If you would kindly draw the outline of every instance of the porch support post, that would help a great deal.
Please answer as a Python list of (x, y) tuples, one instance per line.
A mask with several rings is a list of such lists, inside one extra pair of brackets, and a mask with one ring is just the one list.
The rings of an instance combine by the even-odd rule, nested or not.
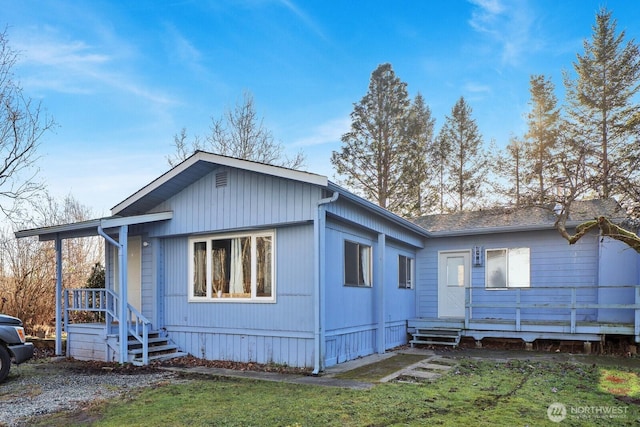
[(67, 313), (62, 313), (62, 242), (60, 236), (56, 235), (55, 243), (56, 263), (56, 277), (55, 300), (56, 319), (55, 320), (55, 352), (56, 356), (62, 356), (62, 317), (66, 317)]
[(383, 233), (379, 233), (378, 238), (377, 265), (376, 269), (377, 275), (376, 280), (374, 280), (374, 284), (377, 288), (377, 295), (378, 317), (377, 340), (377, 352), (381, 354), (385, 353), (386, 342), (385, 301), (385, 279), (386, 235)]
[(119, 309), (120, 313), (119, 331), (120, 351), (120, 358), (119, 363), (126, 363), (128, 358), (128, 294), (127, 281), (127, 263), (128, 255), (127, 253), (128, 225), (121, 225), (119, 233), (119, 242), (118, 253), (120, 293), (120, 305)]

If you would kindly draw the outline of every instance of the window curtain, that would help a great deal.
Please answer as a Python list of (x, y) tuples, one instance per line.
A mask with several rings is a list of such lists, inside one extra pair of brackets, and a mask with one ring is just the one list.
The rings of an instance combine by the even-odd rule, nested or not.
[(366, 286), (371, 286), (371, 271), (370, 264), (371, 260), (370, 253), (370, 248), (368, 247), (360, 246), (360, 254), (362, 273), (363, 284)]
[(202, 242), (194, 243), (194, 290), (193, 289), (194, 295), (192, 296), (206, 296), (206, 243)]
[(224, 291), (225, 283), (227, 275), (226, 269), (227, 259), (227, 250), (224, 248), (213, 248), (212, 251), (212, 268), (213, 290), (215, 294), (219, 291)]
[(238, 238), (231, 239), (231, 267), (230, 290), (231, 293), (239, 294), (244, 292), (243, 281), (244, 276), (243, 265), (242, 241)]

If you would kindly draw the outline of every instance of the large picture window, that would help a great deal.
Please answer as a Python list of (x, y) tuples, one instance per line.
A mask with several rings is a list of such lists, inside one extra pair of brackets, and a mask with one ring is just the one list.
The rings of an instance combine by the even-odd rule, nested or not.
[(190, 300), (211, 300), (213, 301), (234, 299), (241, 300), (273, 300), (275, 295), (274, 282), (274, 232), (227, 236), (207, 236), (190, 239)]
[(414, 264), (414, 259), (403, 255), (399, 255), (398, 271), (399, 273), (399, 288), (406, 289), (412, 289), (414, 280), (413, 278)]
[(511, 249), (488, 249), (486, 252), (486, 287), (495, 289), (515, 287), (530, 287), (530, 248), (513, 248)]
[(344, 276), (345, 285), (352, 286), (359, 286), (368, 287), (372, 286), (371, 273), (371, 257), (372, 255), (371, 246), (345, 240), (344, 249), (344, 254), (345, 278)]

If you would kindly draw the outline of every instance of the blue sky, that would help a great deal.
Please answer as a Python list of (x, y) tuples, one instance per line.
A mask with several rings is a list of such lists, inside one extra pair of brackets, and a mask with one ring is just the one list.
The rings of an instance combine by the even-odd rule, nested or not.
[(640, 41), (640, 8), (636, 0), (520, 0), (308, 1), (286, 0), (195, 1), (72, 1), (0, 0), (11, 46), (20, 52), (20, 61), (14, 70), (27, 95), (40, 101), (60, 126), (42, 139), (41, 177), (55, 196), (71, 194), (99, 216), (168, 169), (167, 156), (173, 153), (173, 138), (184, 126), (190, 135), (207, 133), (211, 117), (218, 117), (242, 98), (243, 90), (253, 93), (256, 109), (276, 139), (292, 153), (302, 150), (307, 155), (306, 170), (332, 177), (331, 152), (340, 148), (340, 136), (348, 130), (352, 108), (366, 93), (371, 73), (380, 63), (391, 62), (398, 77), (407, 83), (411, 97), (420, 91), (436, 119), (436, 131), (461, 95), (468, 101), (486, 144), (493, 139), (500, 146), (506, 145), (510, 135), (521, 135), (525, 128), (523, 116), (527, 109), (530, 74), (543, 74), (553, 79), (562, 100), (562, 69), (571, 70), (577, 53), (583, 53), (583, 40), (590, 38), (597, 9), (606, 5), (628, 37)]

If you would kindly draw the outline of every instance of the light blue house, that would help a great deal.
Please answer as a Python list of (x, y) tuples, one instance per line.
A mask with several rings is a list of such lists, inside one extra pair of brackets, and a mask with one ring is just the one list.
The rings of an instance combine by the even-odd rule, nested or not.
[[(61, 243), (64, 239), (87, 236), (103, 236), (106, 246), (106, 290), (65, 289), (60, 273), (55, 286), (58, 304), (56, 353), (62, 354), (61, 330), (67, 331), (67, 355), (78, 358), (146, 364), (152, 359), (188, 353), (206, 359), (282, 364), (312, 368), (316, 373), (331, 365), (412, 342), (429, 342), (464, 336), (521, 338), (528, 342), (541, 338), (599, 341), (605, 334), (621, 334), (640, 339), (639, 256), (612, 241), (601, 241), (595, 232), (571, 247), (546, 223), (493, 221), (484, 228), (456, 217), (426, 217), (412, 223), (348, 192), (319, 175), (211, 154), (200, 151), (114, 207), (111, 217), (51, 227), (19, 231), (16, 236), (56, 241), (57, 262), (61, 266)], [(72, 322), (74, 312), (100, 313), (95, 323)]]
[[(482, 211), (430, 216), (415, 220), (430, 234), (424, 248), (418, 252), (417, 317), (408, 321), (409, 331), (415, 335), (415, 342), (431, 341), (434, 337), (452, 335), (454, 344), (462, 336), (474, 337), (478, 341), (486, 337), (518, 338), (530, 343), (538, 339), (584, 341), (589, 349), (591, 342), (598, 342), (610, 335), (633, 337), (637, 343), (640, 339), (640, 258), (636, 252), (617, 240), (602, 237), (594, 232), (586, 235), (573, 245), (569, 245), (554, 228), (555, 216), (550, 208), (528, 207), (519, 209), (501, 208)], [(622, 220), (624, 213), (614, 199), (574, 202), (567, 227), (571, 229), (584, 222), (603, 215), (614, 220)]]

